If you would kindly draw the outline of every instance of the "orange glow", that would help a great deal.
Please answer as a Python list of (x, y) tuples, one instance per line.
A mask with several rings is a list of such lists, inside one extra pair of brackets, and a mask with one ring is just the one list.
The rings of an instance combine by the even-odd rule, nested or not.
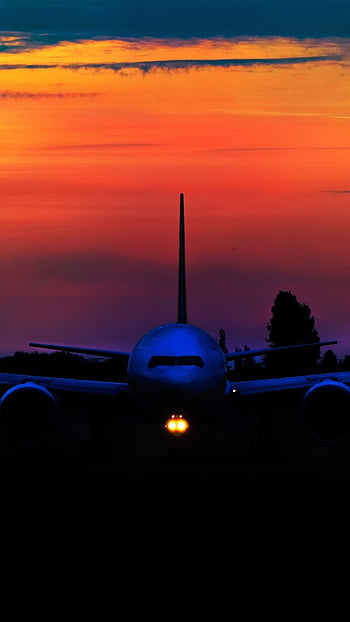
[[(330, 281), (333, 285), (332, 300), (341, 300), (345, 325), (350, 314), (347, 283), (349, 233), (350, 106), (348, 92), (348, 66), (344, 63), (326, 62), (194, 68), (182, 71), (151, 69), (148, 73), (126, 65), (119, 71), (110, 70), (105, 63), (136, 63), (141, 61), (195, 59), (263, 59), (320, 56), (338, 51), (336, 42), (328, 47), (282, 39), (254, 40), (243, 42), (219, 41), (167, 46), (161, 42), (134, 43), (103, 41), (71, 43), (2, 56), (2, 66), (46, 65), (50, 68), (2, 69), (0, 97), (0, 227), (4, 233), (0, 250), (2, 300), (14, 300), (17, 320), (12, 308), (4, 311), (2, 335), (15, 335), (19, 349), (30, 339), (59, 339), (76, 342), (82, 336), (86, 345), (91, 345), (90, 328), (93, 324), (97, 346), (110, 345), (99, 331), (114, 329), (113, 346), (131, 348), (137, 338), (158, 321), (169, 321), (175, 292), (177, 249), (177, 204), (180, 191), (186, 195), (190, 318), (209, 330), (218, 330), (219, 319), (238, 341), (229, 345), (261, 346), (273, 298), (279, 289), (296, 289), (326, 326), (332, 321), (326, 304), (314, 309), (313, 300), (320, 301)], [(126, 323), (132, 325), (132, 335), (120, 344)], [(154, 305), (162, 276), (161, 304)], [(240, 331), (246, 327), (248, 337), (240, 339)], [(253, 341), (250, 337), (252, 325), (257, 329)], [(25, 323), (19, 311), (26, 308)]]
[(187, 432), (189, 428), (189, 424), (187, 420), (181, 415), (172, 415), (170, 419), (166, 422), (165, 427), (171, 434), (176, 435), (181, 435)]

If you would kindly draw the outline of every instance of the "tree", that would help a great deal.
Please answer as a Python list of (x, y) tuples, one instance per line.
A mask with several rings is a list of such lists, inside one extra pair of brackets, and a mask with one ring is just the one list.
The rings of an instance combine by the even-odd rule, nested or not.
[(329, 372), (336, 371), (338, 367), (338, 363), (337, 358), (335, 354), (332, 350), (328, 349), (329, 350), (326, 350), (320, 362), (319, 367), (320, 372)]
[(341, 360), (340, 369), (343, 371), (349, 371), (350, 369), (350, 354), (346, 355), (342, 361)]
[[(267, 340), (271, 348), (288, 345), (296, 345), (308, 343), (319, 343), (320, 339), (315, 326), (315, 320), (308, 305), (298, 302), (296, 296), (289, 291), (280, 291), (276, 296), (272, 310), (272, 317), (267, 326), (269, 335)], [(265, 365), (269, 372), (280, 375), (294, 375), (302, 373), (309, 373), (314, 371), (320, 355), (320, 348), (316, 346), (312, 348), (271, 353), (265, 356)]]
[(220, 328), (219, 331), (219, 339), (218, 341), (219, 345), (224, 353), (226, 354), (228, 351), (226, 344), (226, 334), (224, 330), (225, 329)]

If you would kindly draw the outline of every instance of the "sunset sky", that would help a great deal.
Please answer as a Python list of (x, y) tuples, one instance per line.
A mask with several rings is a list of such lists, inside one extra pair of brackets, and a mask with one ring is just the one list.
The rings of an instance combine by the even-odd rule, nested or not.
[(264, 346), (273, 301), (279, 290), (289, 290), (311, 307), (321, 339), (339, 339), (338, 357), (350, 351), (350, 2), (343, 0), (167, 0), (56, 0), (0, 0), (0, 189), (1, 201), (0, 288), (0, 355), (26, 349), (31, 340), (129, 350), (146, 331), (159, 324), (176, 320), (178, 209), (180, 191), (185, 193), (189, 320), (218, 338), (219, 327), (225, 329), (229, 348)]

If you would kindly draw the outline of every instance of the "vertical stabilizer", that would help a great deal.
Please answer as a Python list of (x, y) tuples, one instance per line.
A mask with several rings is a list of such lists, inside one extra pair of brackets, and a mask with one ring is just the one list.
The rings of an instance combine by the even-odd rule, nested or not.
[(186, 281), (185, 258), (185, 234), (184, 211), (184, 194), (180, 193), (180, 210), (179, 233), (179, 261), (178, 284), (178, 304), (177, 323), (187, 323), (187, 312), (186, 289)]

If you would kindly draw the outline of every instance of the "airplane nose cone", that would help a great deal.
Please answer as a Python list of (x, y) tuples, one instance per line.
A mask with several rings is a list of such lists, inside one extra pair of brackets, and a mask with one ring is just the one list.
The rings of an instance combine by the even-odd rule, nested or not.
[(180, 369), (172, 369), (163, 375), (161, 379), (158, 378), (157, 389), (159, 397), (165, 396), (171, 399), (179, 400), (184, 399), (190, 399), (202, 395), (208, 388), (200, 373), (196, 370)]
[(147, 370), (147, 374), (138, 375), (129, 379), (135, 394), (142, 394), (147, 398), (159, 400), (172, 401), (190, 400), (205, 394), (210, 388), (210, 383), (199, 369), (187, 367), (184, 369), (179, 366), (175, 366), (170, 368), (157, 369), (156, 375), (153, 370)]

